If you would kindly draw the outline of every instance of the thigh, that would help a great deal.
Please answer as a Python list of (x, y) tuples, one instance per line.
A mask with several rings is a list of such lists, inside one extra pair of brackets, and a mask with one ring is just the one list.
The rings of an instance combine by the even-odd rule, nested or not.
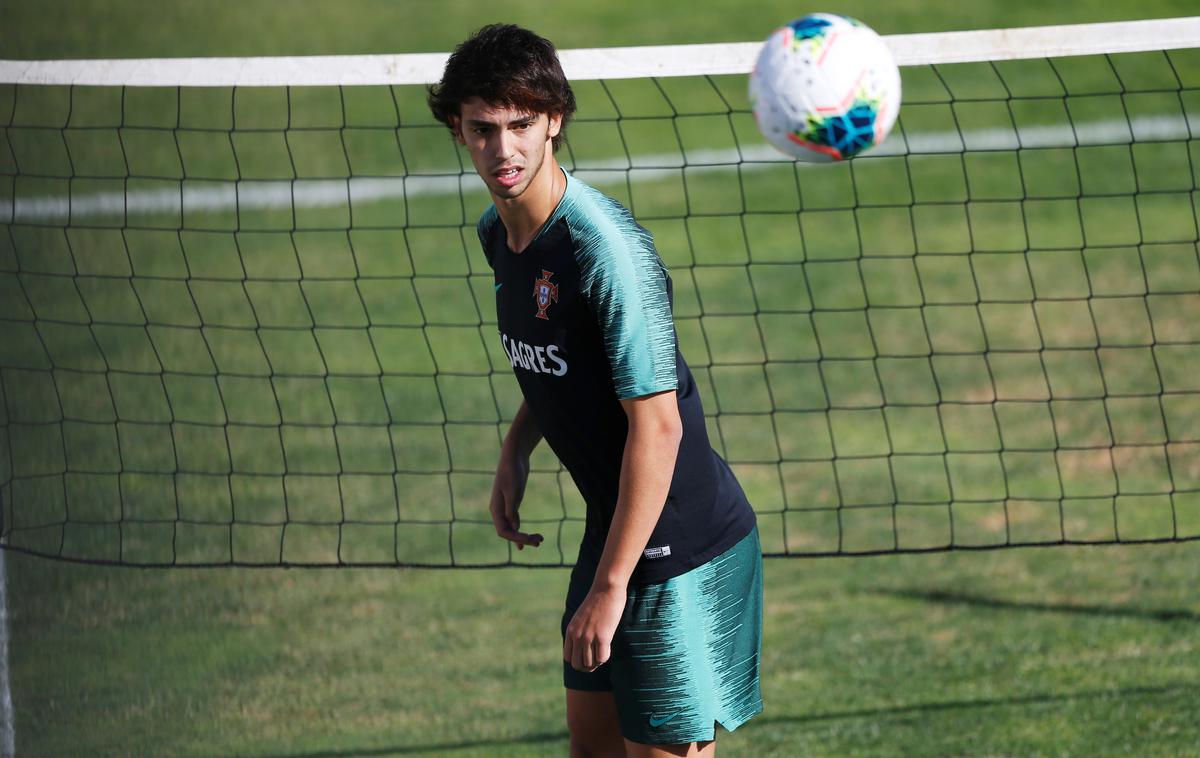
[(674, 758), (678, 757), (695, 758), (714, 758), (716, 754), (716, 741), (699, 742), (677, 745), (650, 745), (635, 742), (625, 739), (625, 753), (628, 758)]
[(620, 756), (625, 757), (625, 742), (621, 733), (615, 700), (612, 692), (586, 691), (566, 689), (567, 717), (572, 756)]

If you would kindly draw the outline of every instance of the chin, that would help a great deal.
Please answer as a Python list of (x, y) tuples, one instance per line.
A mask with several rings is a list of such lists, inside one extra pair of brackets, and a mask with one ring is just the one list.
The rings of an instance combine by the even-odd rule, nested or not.
[(509, 199), (518, 197), (528, 188), (529, 182), (527, 181), (512, 187), (508, 187), (501, 185), (489, 185), (489, 189), (494, 196)]

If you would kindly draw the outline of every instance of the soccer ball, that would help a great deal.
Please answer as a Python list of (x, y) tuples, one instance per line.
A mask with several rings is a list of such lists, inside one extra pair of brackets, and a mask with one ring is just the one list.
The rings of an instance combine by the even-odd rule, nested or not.
[(883, 141), (895, 122), (900, 105), (901, 83), (899, 71), (885, 42), (877, 33), (855, 19), (819, 12), (800, 18), (776, 30), (764, 43), (750, 77), (749, 92), (756, 121), (762, 134), (777, 148), (792, 157), (806, 162), (826, 162), (847, 159)]

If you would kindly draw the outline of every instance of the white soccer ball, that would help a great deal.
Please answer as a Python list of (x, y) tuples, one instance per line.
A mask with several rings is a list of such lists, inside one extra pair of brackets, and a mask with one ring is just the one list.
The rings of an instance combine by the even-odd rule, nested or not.
[(826, 162), (847, 159), (883, 141), (896, 121), (901, 101), (901, 76), (887, 45), (878, 34), (857, 20), (833, 14), (818, 13), (799, 18), (776, 30), (765, 42), (750, 77), (750, 98), (759, 130), (774, 146), (791, 157), (807, 162)]

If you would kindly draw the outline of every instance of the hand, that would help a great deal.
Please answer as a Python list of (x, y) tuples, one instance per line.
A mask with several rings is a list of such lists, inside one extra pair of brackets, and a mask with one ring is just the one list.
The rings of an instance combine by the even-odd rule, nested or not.
[(518, 510), (524, 493), (529, 471), (529, 459), (510, 452), (506, 449), (501, 454), (493, 484), (490, 502), (490, 511), (498, 536), (515, 543), (520, 551), (526, 545), (539, 546), (543, 539), (542, 534), (529, 534), (519, 531), (520, 521)]
[(602, 589), (593, 586), (568, 625), (564, 641), (563, 658), (577, 670), (587, 672), (593, 671), (609, 659), (611, 652), (611, 643), (624, 611), (627, 599), (625, 586)]

